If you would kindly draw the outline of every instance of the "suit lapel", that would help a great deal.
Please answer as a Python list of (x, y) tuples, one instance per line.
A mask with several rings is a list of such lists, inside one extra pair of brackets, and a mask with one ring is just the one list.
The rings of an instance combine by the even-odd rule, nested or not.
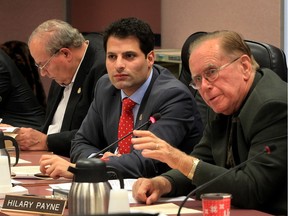
[(147, 112), (147, 108), (146, 105), (150, 95), (150, 93), (155, 81), (158, 77), (160, 73), (156, 67), (153, 67), (153, 73), (151, 81), (145, 93), (140, 105), (137, 116), (135, 124), (135, 127), (137, 127), (142, 124), (149, 119), (149, 118), (151, 114), (150, 112)]
[[(110, 132), (109, 133), (108, 144), (110, 144), (118, 139), (118, 128), (121, 112), (121, 95), (120, 90), (119, 90), (115, 88), (115, 92), (112, 93), (112, 100), (107, 102), (111, 105), (106, 107), (107, 114), (106, 117), (107, 118), (103, 120), (103, 125), (108, 125), (105, 127), (110, 127), (106, 130)], [(112, 153), (113, 152), (114, 152), (117, 147), (117, 145), (116, 145), (111, 148)], [(109, 110), (107, 110), (108, 109), (109, 107)]]
[(76, 110), (77, 105), (83, 94), (82, 91), (84, 82), (86, 77), (89, 72), (89, 68), (91, 68), (91, 64), (94, 62), (90, 60), (91, 56), (94, 56), (92, 52), (91, 45), (89, 45), (87, 49), (86, 53), (82, 62), (79, 69), (74, 82), (69, 99), (63, 120), (63, 124), (62, 125), (61, 130), (70, 130), (70, 128), (71, 122), (73, 118), (72, 117)]

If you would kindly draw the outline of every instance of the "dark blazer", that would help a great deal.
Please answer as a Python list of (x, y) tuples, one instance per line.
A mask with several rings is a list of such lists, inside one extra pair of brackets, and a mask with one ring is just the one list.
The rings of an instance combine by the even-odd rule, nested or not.
[(0, 48), (0, 116), (3, 120), (2, 123), (3, 123), (18, 127), (26, 127), (39, 128), (43, 125), (45, 114), (44, 109), (41, 107), (26, 80), (21, 73), (12, 59)]
[[(188, 153), (190, 153), (194, 146), (199, 141), (202, 136), (202, 122), (193, 97), (187, 87), (178, 80), (166, 69), (160, 66), (154, 65), (152, 80), (141, 102), (135, 124), (136, 127), (148, 121), (149, 117), (156, 113), (161, 113), (162, 117), (155, 123), (143, 129), (148, 129), (172, 145)], [(76, 162), (79, 158), (86, 158), (92, 153), (96, 152), (117, 140), (119, 118), (121, 113), (121, 92), (112, 85), (107, 75), (105, 75), (98, 81), (95, 91), (95, 97), (81, 127), (75, 136), (75, 138), (72, 142), (71, 155), (72, 162)], [(106, 164), (116, 167), (123, 174), (125, 178), (135, 178), (143, 176), (148, 177), (154, 176), (168, 170), (169, 169), (167, 165), (142, 156), (140, 151), (133, 150), (130, 154), (126, 154), (119, 157), (110, 157)], [(113, 146), (109, 151), (114, 152), (117, 146)]]
[[(106, 73), (105, 58), (105, 52), (103, 46), (103, 42), (102, 35), (94, 34), (86, 36), (89, 41), (89, 45), (76, 77), (66, 109), (60, 133), (50, 134), (47, 139), (49, 152), (50, 150), (57, 154), (69, 157), (71, 145), (71, 141), (79, 128), (85, 116), (94, 97), (94, 88), (99, 78)], [(59, 85), (54, 81), (52, 81), (47, 102), (47, 111), (46, 120), (42, 130), (42, 132), (47, 133), (48, 128), (51, 123), (62, 96), (64, 88)]]
[[(265, 145), (275, 145), (276, 149), (270, 155), (265, 154), (250, 162), (242, 169), (231, 173), (223, 177), (209, 186), (205, 190), (200, 190), (198, 195), (202, 193), (224, 192), (232, 194), (232, 204), (238, 207), (245, 208), (250, 208), (268, 212), (274, 215), (276, 214), (287, 215), (287, 83), (281, 80), (278, 75), (269, 69), (264, 69), (258, 72), (252, 88), (241, 109), (233, 118), (237, 120), (234, 124), (234, 132), (235, 136), (233, 140), (234, 156), (237, 165), (260, 152), (264, 151)], [(192, 155), (202, 160), (197, 166), (192, 183), (198, 186), (212, 179), (226, 171), (225, 166), (227, 141), (230, 129), (228, 122), (230, 117), (222, 115), (216, 115), (212, 111), (208, 117), (208, 122), (203, 137), (198, 145), (195, 146)], [(173, 187), (174, 191), (170, 195), (174, 196), (187, 194), (193, 187), (190, 180), (176, 170), (173, 170), (164, 175), (175, 183)]]

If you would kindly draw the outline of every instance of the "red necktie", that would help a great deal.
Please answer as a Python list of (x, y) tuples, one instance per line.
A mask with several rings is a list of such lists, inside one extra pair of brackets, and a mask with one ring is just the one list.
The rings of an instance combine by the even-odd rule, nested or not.
[[(128, 98), (124, 98), (122, 102), (122, 112), (119, 123), (118, 130), (118, 139), (122, 138), (124, 136), (133, 130), (134, 126), (133, 109), (136, 103), (130, 99)], [(130, 153), (130, 149), (132, 134), (131, 135), (127, 137), (118, 143), (118, 150), (120, 154), (125, 154)]]

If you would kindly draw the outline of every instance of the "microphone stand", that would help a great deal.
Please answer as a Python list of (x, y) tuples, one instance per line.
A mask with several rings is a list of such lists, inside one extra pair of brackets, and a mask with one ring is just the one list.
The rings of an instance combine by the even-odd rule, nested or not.
[[(96, 154), (91, 157), (95, 158), (93, 157), (97, 157), (101, 154), (106, 151), (111, 147), (117, 143), (121, 141), (132, 134), (134, 132), (132, 131), (130, 132), (121, 138), (112, 143), (100, 151), (96, 153)], [(147, 125), (152, 123), (153, 124), (161, 118), (161, 114), (159, 113), (157, 113), (152, 116), (151, 116), (149, 120), (136, 128), (133, 130), (138, 130), (142, 128)]]

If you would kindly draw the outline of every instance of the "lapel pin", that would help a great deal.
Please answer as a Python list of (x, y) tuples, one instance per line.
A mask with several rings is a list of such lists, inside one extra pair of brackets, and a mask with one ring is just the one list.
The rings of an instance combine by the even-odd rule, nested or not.
[(80, 94), (81, 92), (81, 88), (78, 88), (77, 93)]

